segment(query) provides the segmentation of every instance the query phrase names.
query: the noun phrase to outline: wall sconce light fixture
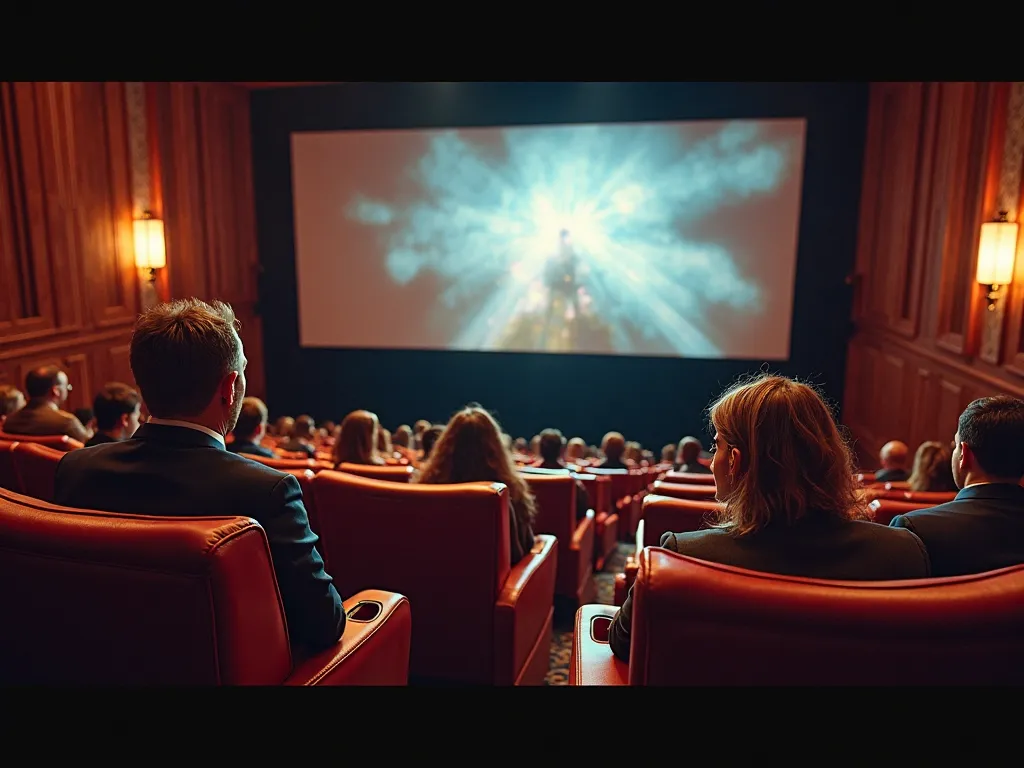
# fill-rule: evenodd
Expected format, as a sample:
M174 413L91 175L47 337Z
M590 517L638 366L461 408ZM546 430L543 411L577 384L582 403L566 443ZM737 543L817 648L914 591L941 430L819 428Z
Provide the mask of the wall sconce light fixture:
M134 232L135 262L137 269L149 269L149 282L154 283L156 278L155 273L157 269L163 269L166 265L166 254L163 221L152 217L150 211L144 211L143 218L133 221Z
M996 303L1000 297L1000 287L1010 284L1013 280L1015 255L1017 246L1018 224L1007 221L1007 211L1001 211L998 220L982 224L977 265L976 281L987 287L988 311L996 310Z

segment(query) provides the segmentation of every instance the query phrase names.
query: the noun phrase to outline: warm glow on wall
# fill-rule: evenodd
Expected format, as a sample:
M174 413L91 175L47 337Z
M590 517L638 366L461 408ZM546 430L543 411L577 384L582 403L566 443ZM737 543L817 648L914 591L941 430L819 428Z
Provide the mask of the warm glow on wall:
M134 221L135 262L137 268L154 270L164 268L166 264L166 256L163 221L152 217L147 212L143 218Z
M1000 286L1009 284L1013 280L1015 256L1019 224L1006 221L1006 213L1001 213L1001 220L984 223L981 230L976 279L978 283L990 286Z

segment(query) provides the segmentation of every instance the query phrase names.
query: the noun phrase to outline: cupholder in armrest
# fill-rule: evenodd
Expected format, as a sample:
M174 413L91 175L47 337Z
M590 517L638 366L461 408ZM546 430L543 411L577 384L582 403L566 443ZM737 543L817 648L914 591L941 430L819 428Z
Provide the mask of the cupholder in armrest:
M347 613L347 620L363 623L370 622L376 619L382 611L383 607L381 603L377 601L361 601Z
M605 643L609 643L609 629L612 621L612 617L606 616L594 616L591 621L590 631L591 639L596 642Z

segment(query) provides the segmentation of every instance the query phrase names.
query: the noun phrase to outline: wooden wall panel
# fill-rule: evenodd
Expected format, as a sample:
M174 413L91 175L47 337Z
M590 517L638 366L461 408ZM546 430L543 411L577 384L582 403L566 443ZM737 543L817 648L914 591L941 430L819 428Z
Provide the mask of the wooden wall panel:
M155 129L156 153L151 158L159 188L153 198L160 201L165 222L168 253L167 286L164 298L192 297L224 300L232 305L240 322L240 333L248 360L247 383L250 394L263 397L265 393L261 321L257 313L259 263L255 239L255 214L250 143L249 93L245 88L223 83L152 83L148 89Z
M0 273L5 277L0 285L0 379L22 386L27 372L40 364L57 364L66 371L73 386L67 408L90 405L93 394L109 379L133 383L129 365L111 365L112 349L126 349L139 303L131 235L132 206L124 83L0 82Z
M981 222L995 217L1008 130L1024 130L1024 125L1016 125L1024 116L1008 114L1010 83L977 83L880 83L872 86L861 211L853 319L855 330L849 347L844 416L865 467L874 467L878 450L889 439L902 439L914 448L924 440L951 440L960 411L974 398L1003 392L1024 397L1024 259L1018 250L1017 282L1009 292L1008 322L998 366L978 359L981 312L985 312L984 290L973 281Z

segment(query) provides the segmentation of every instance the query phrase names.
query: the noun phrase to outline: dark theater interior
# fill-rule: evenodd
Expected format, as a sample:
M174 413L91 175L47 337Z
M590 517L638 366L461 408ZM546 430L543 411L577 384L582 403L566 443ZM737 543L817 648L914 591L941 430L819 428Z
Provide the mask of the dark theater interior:
M0 581L0 683L11 686L959 686L1024 685L1024 211L1024 82L17 82L0 82Z

